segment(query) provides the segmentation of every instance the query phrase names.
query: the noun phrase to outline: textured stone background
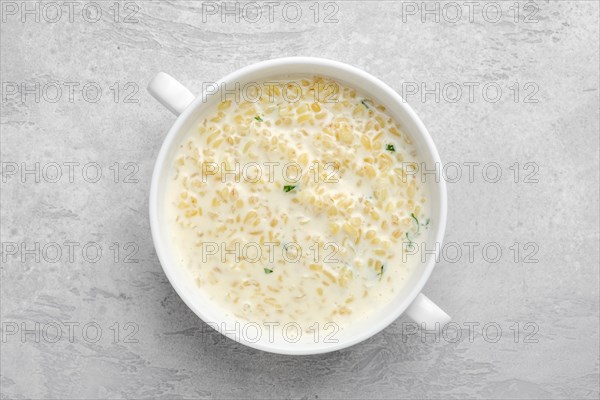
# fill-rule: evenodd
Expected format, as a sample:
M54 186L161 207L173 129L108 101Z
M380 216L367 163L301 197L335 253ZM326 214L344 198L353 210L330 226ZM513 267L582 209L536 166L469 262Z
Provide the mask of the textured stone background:
M61 19L51 24L56 10L40 7L40 21L23 13L21 2L2 2L1 34L1 154L3 165L1 203L3 255L1 271L1 398L347 398L599 398L599 254L598 250L599 6L597 1L518 3L520 18L515 22L513 2L495 2L504 14L495 24L495 9L478 4L470 22L466 5L459 21L452 24L456 8L421 21L420 3L340 1L332 4L304 2L302 16L296 24L283 19L281 3L271 23L265 15L256 23L203 14L200 4L188 1L112 3L98 1L103 14L96 23L93 7L82 17L83 3L76 3L71 23L66 4ZM453 344L454 330L445 337L408 335L403 317L371 340L332 354L294 358L258 352L215 334L184 305L165 278L153 249L147 215L147 201L151 170L163 138L175 118L146 93L145 87L155 72L167 71L198 93L202 82L213 81L238 68L261 60L292 55L322 56L353 64L375 75L405 95L426 124L445 162L497 162L504 174L496 184L484 181L480 167L470 183L464 166L462 180L448 185L450 214L446 239L463 247L460 261L441 260L424 292L449 311L463 336ZM411 94L404 89L437 84L448 89L437 102L434 95ZM51 183L54 163L77 162L72 183L65 168L60 182ZM97 242L103 249L99 262L90 262L80 252L86 242ZM97 183L82 178L82 165L96 162L104 173ZM72 259L66 254L53 263L56 248L47 244L79 242ZM481 254L484 243L498 243L503 253L497 262ZM22 84L32 87L40 83L40 99L12 90ZM538 166L537 183L524 183L528 161ZM39 261L11 245L34 247L40 245ZM80 90L90 82L103 90L97 103L92 85L86 98ZM22 175L23 165L31 170L38 162L43 176ZM64 89L58 101L49 82L58 82ZM517 184L509 167L518 161L521 172ZM455 84L463 88L462 99L452 102ZM65 84L78 83L71 100ZM446 3L427 2L428 9L443 8ZM119 182L115 184L113 164L119 162ZM470 255L465 242L481 243ZM467 83L479 84L469 100ZM336 11L331 23L323 23L324 16ZM503 97L491 103L498 85ZM96 332L90 322L101 329L102 336L95 341ZM314 22L314 8L320 9L320 22ZM136 182L122 182L129 171ZM481 87L490 83L487 101ZM55 343L57 325L64 333ZM123 19L137 9L129 24ZM514 243L521 249L515 262ZM115 241L120 250L115 262Z

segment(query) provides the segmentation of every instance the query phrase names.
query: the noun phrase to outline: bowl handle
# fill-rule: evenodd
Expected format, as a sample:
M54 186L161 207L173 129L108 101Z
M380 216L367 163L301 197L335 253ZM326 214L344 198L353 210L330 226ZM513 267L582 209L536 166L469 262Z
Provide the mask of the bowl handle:
M195 96L183 85L171 76L163 72L159 72L151 81L148 85L147 89L154 98L155 98L164 106L177 116L181 114L190 103L194 100Z
M451 320L450 316L426 296L420 293L406 311L406 314L414 321L418 323L423 327L423 324L425 324L424 328L428 330L432 330L436 329L436 323L438 323L441 328Z

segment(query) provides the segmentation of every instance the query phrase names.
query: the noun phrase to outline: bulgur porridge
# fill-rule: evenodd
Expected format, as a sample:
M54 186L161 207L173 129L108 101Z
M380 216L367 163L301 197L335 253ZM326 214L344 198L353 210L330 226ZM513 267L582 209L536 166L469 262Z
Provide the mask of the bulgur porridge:
M208 109L181 143L172 165L173 172L166 191L170 244L179 262L197 286L200 293L218 306L229 317L257 323L296 323L309 332L315 324L335 323L341 330L390 303L416 266L419 257L402 257L403 245L409 244L429 226L429 206L424 185L413 175L407 174L405 166L418 162L418 155L410 139L379 103L364 94L329 77L295 76L262 82Z

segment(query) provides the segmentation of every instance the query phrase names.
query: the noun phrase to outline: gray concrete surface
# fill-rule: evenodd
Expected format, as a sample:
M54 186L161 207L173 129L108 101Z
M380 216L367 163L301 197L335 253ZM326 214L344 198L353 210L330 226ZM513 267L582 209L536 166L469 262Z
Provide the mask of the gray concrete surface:
M599 394L599 189L598 185L599 83L599 4L595 1L493 2L472 4L426 2L431 14L423 13L422 2L306 2L296 23L294 5L281 1L270 22L265 2L260 20L249 7L237 23L232 15L221 21L222 9L189 1L72 3L54 2L63 8L59 17L54 5L3 1L1 29L1 215L2 225L0 389L2 399L209 398L598 398ZM298 358L261 353L224 338L201 322L182 302L167 281L153 249L147 215L149 185L154 159L174 118L144 91L154 72L167 71L193 89L248 64L267 59L294 55L322 56L350 63L374 74L404 95L426 124L445 162L461 166L462 179L450 185L446 256L439 263L424 292L451 313L455 325L438 336L415 334L404 317L370 340L336 353ZM471 180L467 163L477 163ZM493 183L497 168L503 175ZM495 261L497 246L503 251ZM479 243L471 252L469 242ZM454 102L459 87L462 97Z

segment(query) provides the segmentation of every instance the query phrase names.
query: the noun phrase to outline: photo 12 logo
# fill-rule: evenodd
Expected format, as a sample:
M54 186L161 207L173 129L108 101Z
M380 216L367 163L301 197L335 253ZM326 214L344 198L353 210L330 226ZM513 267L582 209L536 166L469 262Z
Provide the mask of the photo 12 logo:
M217 261L224 263L231 261L238 263L242 261L249 263L265 263L272 264L283 262L286 264L298 264L303 260L307 262L318 263L337 263L341 262L334 256L339 253L340 247L337 243L331 242L322 244L318 242L303 246L295 242L249 242L241 243L236 241L232 243L219 242L201 242L197 244L199 248L202 262ZM265 268L265 273L272 273L273 269ZM252 222L251 218L246 218L243 223ZM254 214L254 210L249 212Z
M539 262L537 256L540 249L539 244L533 241L523 242L514 242L507 245L503 245L494 241L485 242L475 241L466 241L462 242L450 241L442 244L438 242L431 244L424 242L418 242L413 240L408 232L403 242L401 250L403 262L407 262L412 258L416 258L425 264L433 255L437 264L442 261L452 264L458 263L465 264L473 264L486 263L495 264L503 260L507 261L509 260L517 264L534 264Z
M400 94L405 102L419 101L423 103L432 102L438 103L442 102L449 103L457 103L462 102L473 103L481 101L494 104L502 100L512 101L515 103L529 103L536 104L541 102L537 96L540 89L539 85L535 82L516 82L508 83L491 81L489 82L413 82L407 81L401 83Z
M207 102L211 97L219 94L221 102L228 102L220 107L226 107L232 102L239 104L242 102L257 103L263 99L272 104L281 101L288 103L296 103L303 99L312 98L313 102L318 103L337 103L340 92L340 87L338 83L334 81L322 82L318 81L311 84L306 80L301 80L300 83L293 81L280 82L276 81L246 82L202 82L202 92L204 93L203 102ZM302 94L308 89L309 94ZM303 88L303 84L308 86Z
M78 342L91 343L97 343L104 339L108 339L110 343L114 344L119 343L140 343L136 336L139 331L139 325L134 322L127 322L123 324L115 322L109 325L103 325L95 321L80 322L70 321L47 321L43 322L33 321L3 321L1 324L1 343L7 343L13 341L19 341L22 343L54 343L63 342L74 343Z
M201 183L207 183L210 177L220 180L221 183L233 182L238 183L242 182L247 183L251 183L266 182L273 183L278 180L293 184L300 182L304 176L316 183L339 183L339 163L335 162L324 162L314 161L304 168L298 162L286 162L266 161L261 163L255 162L250 162L242 163L236 162L230 165L224 162L220 163L212 162L202 162L199 168L201 171ZM208 136L207 143L210 143L212 138Z
M503 180L506 182L533 184L539 183L539 173L540 167L535 161L517 161L503 165L494 161L464 161L460 162L450 161L443 163L430 163L402 162L402 167L401 174L403 183L407 183L410 179L415 179L423 183L444 181L452 184L464 182L465 183L474 183L482 182L495 184Z
M137 16L141 8L137 2L127 1L123 2L111 1L49 1L1 1L0 6L1 19L2 23L12 22L29 23L46 23L50 24L79 22L96 23L104 19L110 22L119 23L134 24L139 22Z
M402 22L406 23L413 20L423 23L445 23L454 24L466 21L470 23L482 22L496 24L503 20L518 23L526 23L530 24L539 22L538 16L540 9L538 5L535 1L527 1L523 2L513 1L433 1L402 1Z
M53 161L41 163L39 162L23 162L5 161L0 164L1 169L2 183L15 182L19 182L23 184L32 183L49 183L53 184L60 183L77 183L81 182L92 183L96 183L102 180L109 181L116 183L136 184L140 182L137 174L140 168L138 163L132 162L116 162L105 165L95 162L63 161L59 162Z
M244 341L250 343L256 343L260 341L271 343L283 342L290 343L315 343L334 344L340 342L336 336L340 331L339 325L333 322L315 322L303 328L299 323L294 321L284 322L270 322L266 321L261 323L255 322L236 322L232 324L211 322L207 322L206 329L202 329L200 333L203 343L207 343L209 337L213 344L224 339L225 336L237 341Z
M64 102L73 103L82 101L88 103L97 103L104 99L111 102L128 104L135 103L139 103L139 87L137 83L133 82L114 82L102 83L90 81L85 81L79 82L75 81L63 82L56 80L44 82L31 81L23 82L2 81L1 89L1 100L3 104L15 102L20 103L55 103Z
M285 22L294 24L303 21L311 21L315 23L321 23L330 24L339 22L338 16L339 8L338 2L328 1L303 1L299 2L291 1L266 1L262 2L248 1L244 2L236 1L225 1L221 2L207 1L201 2L201 14L203 23L211 22L232 23L246 23L250 24L263 23Z
M512 341L514 343L535 344L539 343L538 335L540 328L536 322L524 322L516 321L507 326L494 321L481 322L467 321L461 323L452 321L442 326L438 323L433 326L426 325L425 323L407 322L403 322L401 326L402 339L402 343L415 342L419 341L422 343L439 343L442 341L448 343L461 343L467 341L473 344L477 339L482 339L487 343L497 343L504 339Z
M0 245L0 251L2 263L6 263L10 260L18 260L22 263L30 263L28 262L55 264L55 263L70 264L82 262L95 264L101 261L103 258L115 263L139 263L139 259L135 258L139 250L139 244L135 242L117 242L101 243L93 241L83 242L66 240L62 242L42 242L38 241L30 242L21 242L3 241Z

